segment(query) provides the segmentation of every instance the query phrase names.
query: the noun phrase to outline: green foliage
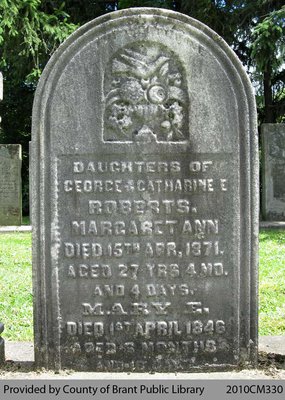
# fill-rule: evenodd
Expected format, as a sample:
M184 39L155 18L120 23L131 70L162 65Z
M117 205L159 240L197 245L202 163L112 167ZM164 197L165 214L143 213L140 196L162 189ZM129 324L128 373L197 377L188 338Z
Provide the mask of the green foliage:
M86 0L82 1L78 0L65 0L65 9L69 15L70 19L73 23L81 25L87 22L92 20L97 17L106 13L117 9L118 1L114 0Z
M60 43L75 30L76 25L68 22L68 16L64 9L64 3L59 4L53 8L50 13L47 9L49 4L49 1L31 0L2 0L0 3L0 13L2 17L0 21L0 45L2 49L2 55L0 63L0 68L4 73L4 77L8 73L10 78L17 82L36 83L41 73L42 68L48 59Z
M175 3L171 0L119 0L118 3L118 9L121 9L133 7L153 7L171 9L173 8L173 3Z
M1 51L0 68L4 76L4 100L0 104L0 113L2 120L0 131L0 143L20 143L23 148L23 213L29 213L28 182L28 150L31 128L31 114L34 91L40 75L49 58L63 40L76 29L76 25L69 22L68 15L64 10L64 3L38 0L1 0L0 5L0 45Z
M259 108L259 117L261 121L268 122L281 122L285 120L285 70L284 66L285 44L285 5L278 10L274 10L260 20L252 30L251 52L250 56L255 70L255 79L262 83L258 89L257 104Z
M284 0L258 0L254 1L236 0L182 0L177 2L178 6L177 10L189 15L205 23L222 36L233 49L248 71L257 90L257 99L259 122L281 122L285 120L285 101L284 97L285 85L284 53L285 49L284 41L285 11Z
M254 27L252 34L251 55L255 62L258 70L262 72L268 67L268 62L270 62L272 68L276 70L284 63L285 47L285 5L280 10L271 12L271 13Z

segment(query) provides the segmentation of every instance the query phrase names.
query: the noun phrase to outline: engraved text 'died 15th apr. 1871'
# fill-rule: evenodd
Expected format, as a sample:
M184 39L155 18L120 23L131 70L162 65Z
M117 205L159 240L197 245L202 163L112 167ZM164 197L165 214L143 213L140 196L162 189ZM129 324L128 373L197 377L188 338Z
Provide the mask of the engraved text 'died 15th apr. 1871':
M255 105L250 83L238 59L220 37L201 23L183 15L165 9L127 9L103 16L78 29L54 54L43 73L36 94L33 113L32 162L33 261L35 296L35 344L37 365L58 369L63 367L93 371L191 371L203 369L230 368L244 363L255 364L257 348L257 309L256 289L258 210L258 160Z

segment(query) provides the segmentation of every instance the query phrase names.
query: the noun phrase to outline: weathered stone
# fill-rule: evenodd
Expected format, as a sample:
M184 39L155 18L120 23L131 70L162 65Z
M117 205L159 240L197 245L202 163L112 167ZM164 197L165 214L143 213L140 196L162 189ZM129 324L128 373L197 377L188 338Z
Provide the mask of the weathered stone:
M0 100L3 100L3 75L1 71L0 74Z
M0 364L4 363L5 359L5 344L4 340L1 336L1 335L4 330L4 325L1 321L0 324Z
M7 144L0 144L0 225L21 225L22 219L22 209L21 174L21 165L22 161L21 150L21 145ZM0 101L3 100L3 77L0 71ZM1 123L1 116L0 121Z
M197 369L232 367L244 362L254 363L256 359L257 333L256 279L258 223L258 159L255 104L252 88L240 62L222 39L204 25L183 15L160 9L130 9L104 16L82 27L63 44L51 59L43 74L36 93L33 117L32 162L33 255L35 296L35 336L36 362L45 367L103 371L190 371Z
M1 72L0 73L0 101L3 100L3 76ZM1 115L0 117L0 123L1 121Z
M1 321L0 323L0 364L4 362L5 360L5 353L4 344L4 340L5 339L1 338L1 333L2 333L4 329L4 325ZM0 73L0 102L3 98L3 76L1 72ZM0 123L1 121L1 115L0 117Z
M264 220L273 221L285 221L285 139L285 124L263 124L261 130L262 136L262 212Z
M22 160L21 151L21 145L15 144L0 144L0 225L21 225L22 215L21 169Z

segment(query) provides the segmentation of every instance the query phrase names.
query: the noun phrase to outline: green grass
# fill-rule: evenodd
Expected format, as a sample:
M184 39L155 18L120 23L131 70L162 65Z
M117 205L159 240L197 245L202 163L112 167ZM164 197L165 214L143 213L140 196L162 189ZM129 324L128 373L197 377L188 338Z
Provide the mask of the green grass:
M33 334L32 309L32 283L31 260L31 233L12 233L10 234L0 234L0 320L5 324L5 338L9 340L17 340L21 341L32 340Z
M5 330L3 336L8 340L27 341L33 339L32 304L32 283L31 260L31 233L15 233L13 234L0 234L0 319L5 325ZM271 230L263 230L260 234L260 258L259 281L259 335L285 335L285 231Z
M22 224L25 225L30 225L30 217L28 216L23 216L22 219Z
M267 230L263 230L260 234L259 269L259 335L285 335L285 231Z

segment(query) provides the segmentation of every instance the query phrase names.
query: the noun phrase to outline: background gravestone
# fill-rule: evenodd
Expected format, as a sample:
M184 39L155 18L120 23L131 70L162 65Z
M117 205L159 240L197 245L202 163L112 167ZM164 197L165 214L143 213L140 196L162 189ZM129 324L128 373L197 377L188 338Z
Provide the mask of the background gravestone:
M33 257L35 298L35 344L37 364L51 368L67 367L82 370L109 371L184 371L235 367L243 362L255 364L257 351L257 319L256 286L258 224L258 159L255 104L252 88L241 64L226 43L206 26L183 15L160 9L130 9L101 17L80 28L57 51L44 71L36 93L33 115L32 162Z
M0 225L21 225L22 219L22 204L21 181L21 170L22 156L21 145L15 144L0 144Z
M4 340L1 336L2 331L3 333L4 327L4 326L2 322L0 320L0 364L4 362L5 358L4 341ZM3 100L3 77L1 71L0 74L0 101ZM1 122L1 115L0 117L0 124Z
M21 145L9 144L0 144L0 225L21 225L22 221L22 199L21 176L21 172L22 154ZM3 77L0 71L0 101L3 100ZM0 123L1 121L1 115L0 117Z
M1 336L1 335L4 330L4 325L1 321L0 324L0 364L4 362L5 360L5 345L4 340Z
M262 161L262 209L263 219L273 221L285 221L285 124L263 124L261 128L262 140L262 154L263 158Z
M1 72L0 73L0 101L4 100L3 99L3 76ZM1 115L0 117L0 123L1 121Z

